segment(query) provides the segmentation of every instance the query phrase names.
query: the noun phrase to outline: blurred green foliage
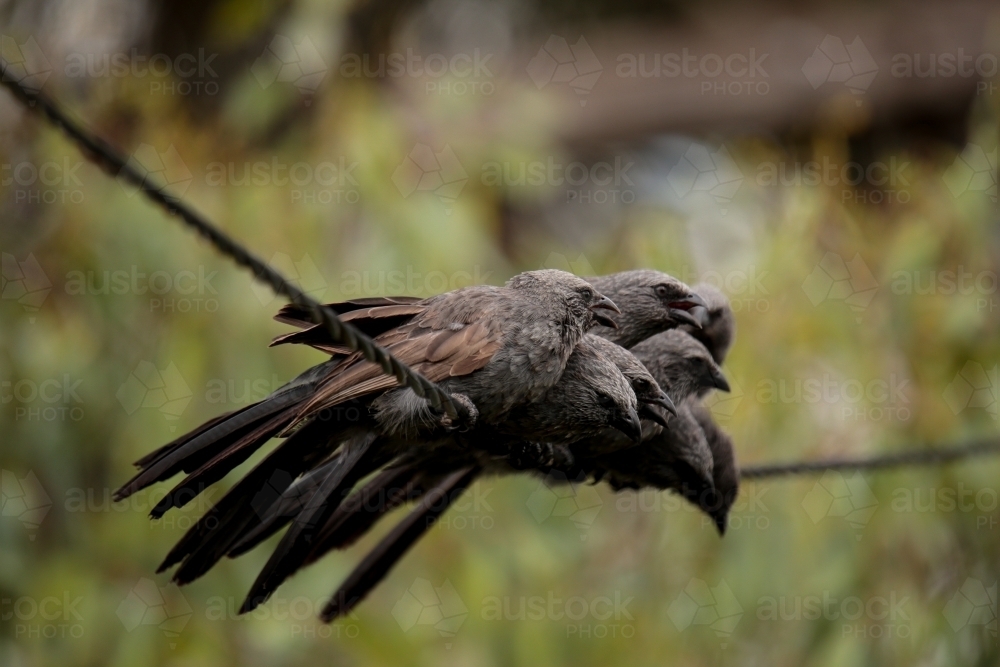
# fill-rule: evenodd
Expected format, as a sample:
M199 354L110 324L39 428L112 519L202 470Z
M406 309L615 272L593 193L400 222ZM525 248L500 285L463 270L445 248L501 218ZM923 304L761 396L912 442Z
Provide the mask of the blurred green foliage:
M998 664L996 580L1000 555L999 460L969 461L948 468L747 483L723 540L708 521L667 493L612 494L603 486L551 490L530 477L481 480L349 619L328 627L315 622L317 607L374 540L372 536L293 577L259 613L240 619L233 612L267 556L267 548L227 562L182 591L154 572L161 558L210 501L198 502L155 523L145 516L162 487L115 505L109 493L131 474L131 461L209 418L257 399L322 357L311 350L265 347L284 328L269 319L282 304L162 213L88 163L59 134L33 120L21 120L1 147L3 164L65 165L72 175L55 184L3 187L4 298L0 302L0 454L4 503L0 523L0 661L4 666L411 664L941 665ZM282 82L263 88L248 70L234 78L204 115L182 95L152 95L148 79L111 77L72 88L56 76L50 86L99 132L131 151L147 143L163 157L174 147L184 168L166 160L173 189L323 300L391 293L427 295L473 282L499 283L518 271L546 266L601 273L641 266L664 270L690 281L720 280L737 310L739 334L726 370L735 392L713 399L715 415L733 436L742 462L868 454L997 434L1000 237L995 193L948 187L962 156L953 146L890 149L875 159L905 165L903 182L883 188L834 182L768 184L768 168L794 173L808 163L850 164L848 141L837 129L820 130L795 152L764 136L727 137L725 143L744 180L729 202L694 195L671 207L651 196L611 209L571 202L556 185L492 187L480 176L493 164L574 160L555 139L560 116L543 96L511 85L489 98L413 95L402 102L366 82L339 80L312 96ZM405 191L393 177L417 143L453 149L469 179L455 197ZM995 151L997 133L996 100L976 102L969 142ZM213 32L253 31L262 19L231 6L220 9ZM510 224L511 211L563 211L555 222ZM284 25L339 18L308 3ZM272 140L264 135L290 114L290 127ZM217 500L236 474L207 495Z

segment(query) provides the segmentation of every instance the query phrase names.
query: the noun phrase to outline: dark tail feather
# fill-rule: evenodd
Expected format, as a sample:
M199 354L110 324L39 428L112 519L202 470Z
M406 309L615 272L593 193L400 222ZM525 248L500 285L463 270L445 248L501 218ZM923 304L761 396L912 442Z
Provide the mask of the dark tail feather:
M329 622L350 611L382 580L395 564L418 539L426 532L478 475L480 468L468 467L453 473L428 492L410 514L402 521L370 552L341 585L325 606L321 614L321 621Z
M174 440L160 447L141 458L134 463L135 467L142 470L147 468L158 460L194 438L228 418L236 414L237 411L232 411L218 416L205 422L204 424Z
M281 583L301 566L311 550L319 531L363 473L361 471L367 467L365 459L371 458L372 444L376 438L374 434L369 434L348 443L327 475L290 526L251 588L239 611L241 614L251 611L266 600Z
M299 385L273 395L265 400L247 407L217 422L207 429L199 428L197 435L161 455L114 493L114 500L121 500L152 484L169 478L182 471L191 472L204 465L235 441L254 428L261 421L283 410L299 403L313 393L312 385Z
M231 548L227 555L234 558L252 549L282 528L302 511L329 473L341 463L339 454L330 460L310 471L287 488L275 502L266 511L261 521L252 529L241 537Z
M423 495L429 485L415 466L396 466L385 469L358 491L349 496L331 517L322 530L306 562L313 563L330 550L347 548L364 534L381 518L396 508Z
M231 545L247 530L257 524L267 509L300 474L328 456L337 443L326 436L324 424L311 423L294 433L243 478L180 539L157 570L161 572L178 563L184 561L173 578L176 583L184 584L194 580L206 572L227 553Z
M158 519L172 507L182 507L210 486L248 459L256 451L289 423L296 416L296 410L292 409L279 413L273 417L264 421L221 451L215 456L188 476L165 496L151 511L151 516Z

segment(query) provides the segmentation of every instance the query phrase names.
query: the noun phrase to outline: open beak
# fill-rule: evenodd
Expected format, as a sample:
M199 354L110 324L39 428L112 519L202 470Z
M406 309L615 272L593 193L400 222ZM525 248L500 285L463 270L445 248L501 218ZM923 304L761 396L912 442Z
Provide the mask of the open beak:
M617 329L618 325L616 321L605 312L605 310L620 314L621 312L615 303L608 297L600 295L600 298L589 306L595 321L602 325Z
M653 408L651 404L647 403L644 403L639 405L638 413L641 418L654 422L665 428L669 428L668 421L660 412Z
M629 408L627 413L618 412L617 417L611 425L618 430L627 436L636 443L640 443L642 439L642 431L640 419L635 409Z
M703 328L704 324L707 320L707 314L708 306L702 297L693 292L681 300L670 302L668 305L672 317L678 322L691 325L697 328ZM702 309L705 313L704 317L701 313Z

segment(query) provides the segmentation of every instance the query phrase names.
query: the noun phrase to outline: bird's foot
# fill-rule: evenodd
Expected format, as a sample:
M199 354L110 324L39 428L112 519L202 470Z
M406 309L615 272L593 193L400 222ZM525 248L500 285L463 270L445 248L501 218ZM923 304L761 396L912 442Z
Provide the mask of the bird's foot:
M538 470L567 469L572 467L574 460L572 455L567 447L541 442L530 442L522 441L511 445L508 455L508 459L511 466L516 469L523 470L533 469Z
M439 419L439 423L447 432L455 431L464 432L472 429L475 425L479 415L479 412L474 403L464 394L457 393L451 395L452 402L455 406L458 413L457 417L451 417L447 412L443 412Z

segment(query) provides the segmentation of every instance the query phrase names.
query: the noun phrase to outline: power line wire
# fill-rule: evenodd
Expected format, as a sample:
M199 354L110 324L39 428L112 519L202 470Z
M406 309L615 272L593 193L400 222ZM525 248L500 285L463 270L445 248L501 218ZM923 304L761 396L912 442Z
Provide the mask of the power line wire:
M274 269L181 200L175 197L128 161L108 143L73 120L51 99L42 93L28 89L10 73L5 62L0 62L0 82L31 110L41 114L80 148L84 155L113 177L118 177L138 188L169 215L178 218L213 245L218 251L252 272L255 278L269 285L276 294L286 297L298 306L308 309L316 322L321 323L335 341L364 356L368 361L378 364L385 373L396 377L400 383L410 388L419 396L428 400L436 409L443 410L453 419L460 416L459 409L446 392L399 360L354 326L341 320L337 313L313 299Z
M786 463L750 465L741 468L741 479L757 479L796 475L820 474L829 471L853 471L874 470L908 466L918 466L939 465L973 457L1000 454L1000 441L995 438L971 442L961 446L946 448L930 448L862 458L790 462Z
M461 416L455 402L440 387L409 367L352 325L341 320L337 313L313 299L274 269L181 200L172 195L125 159L111 145L70 118L52 99L40 92L28 89L9 72L6 63L0 61L0 84L6 86L19 101L58 128L92 161L113 177L118 177L135 186L169 215L178 218L210 243L221 253L253 273L254 278L269 285L275 293L310 311L315 321L323 325L334 340L361 354L438 409L443 410L453 419ZM863 458L791 462L779 464L761 464L741 467L742 479L761 479L785 476L818 474L828 471L874 470L908 466L938 465L972 457L1000 454L1000 441L990 439L946 449L927 449Z

